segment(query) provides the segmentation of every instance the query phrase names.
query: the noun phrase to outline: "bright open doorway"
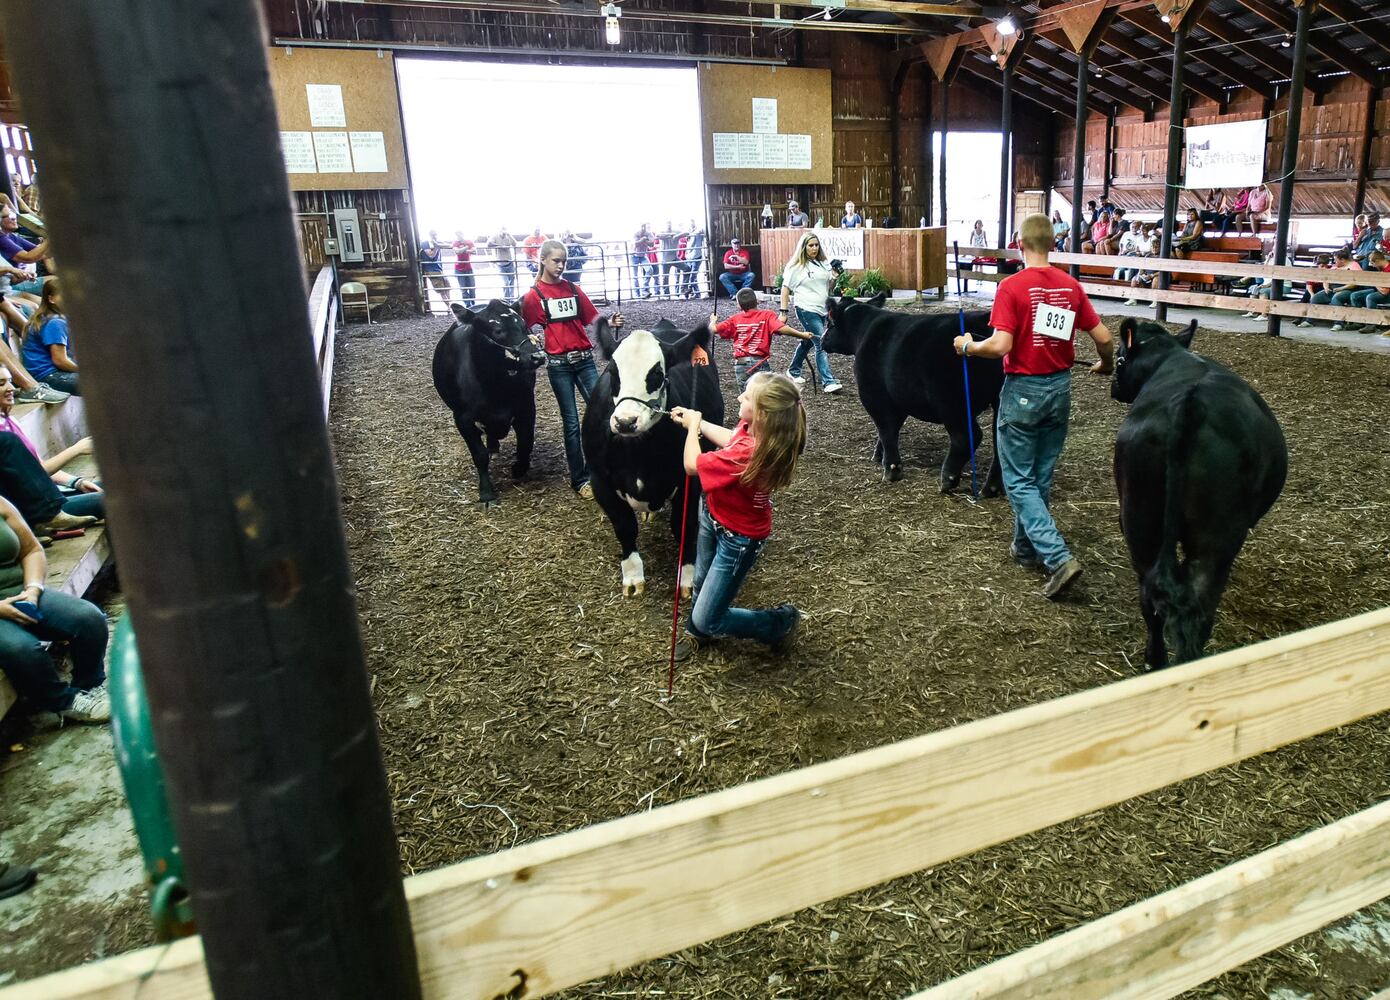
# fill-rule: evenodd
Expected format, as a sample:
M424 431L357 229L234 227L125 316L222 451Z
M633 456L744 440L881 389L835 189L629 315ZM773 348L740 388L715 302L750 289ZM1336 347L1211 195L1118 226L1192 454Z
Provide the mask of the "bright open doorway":
M950 131L946 142L947 220L947 242L956 241L965 247L976 220L982 221L991 247L998 237L1002 132ZM933 193L939 197L940 186L941 132L933 132L932 172ZM936 225L940 218L938 213L931 223Z

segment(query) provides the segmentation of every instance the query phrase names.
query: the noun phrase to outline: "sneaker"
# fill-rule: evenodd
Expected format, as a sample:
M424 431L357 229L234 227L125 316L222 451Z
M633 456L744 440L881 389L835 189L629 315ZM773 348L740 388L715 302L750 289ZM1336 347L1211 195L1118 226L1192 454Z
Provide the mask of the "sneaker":
M70 394L53 388L45 383L40 382L32 389L16 391L16 401L23 403L42 403L50 405L60 403L69 398Z
M790 621L785 632L776 640L769 645L772 651L780 654L786 652L792 644L803 616L795 606L789 603L784 603L771 610L790 616Z
M1330 328L1332 332L1339 332L1345 330L1346 328L1345 324L1339 322L1335 324Z
M803 376L794 374L788 371L787 376L792 382L798 386L803 386L806 380Z
M1314 325L1309 319L1303 319L1295 324L1296 327L1301 328L1309 328Z
M34 535L51 535L57 531L84 529L97 523L97 518L93 516L75 516L61 511L48 521L33 525Z
M1051 574L1042 591L1043 595L1051 601L1061 597L1082 573L1083 568L1077 559L1071 558Z
M843 388L842 384L838 382L827 382L824 387L824 391L827 395L841 392Z
M1019 553L1016 543L1011 542L1009 548L1009 556L1021 567L1027 569L1034 570L1042 568L1042 563L1035 553L1025 556Z
M110 720L110 709L108 696L105 688L101 687L88 691L78 692L71 706L59 713L63 719L80 722L104 722Z
M1131 298L1124 301L1123 306L1136 306L1139 304L1138 300L1134 298Z
M594 492L591 483L587 481L580 486L576 492L580 499L591 502L594 498Z
M1247 311L1241 315L1241 318L1256 318L1260 315L1253 311Z
M676 662L683 662L692 656L711 640L702 639L685 630L675 647L674 658Z

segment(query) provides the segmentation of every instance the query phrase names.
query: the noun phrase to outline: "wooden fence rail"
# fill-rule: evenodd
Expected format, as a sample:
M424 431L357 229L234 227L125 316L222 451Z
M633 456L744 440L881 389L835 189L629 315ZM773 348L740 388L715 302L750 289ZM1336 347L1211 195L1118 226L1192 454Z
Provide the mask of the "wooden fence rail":
M414 877L406 883L426 997L490 1000L500 995L540 996L978 850L1390 709L1390 609L1384 609L1166 670L511 849ZM0 991L0 1000L130 1000L202 1000L209 995L197 939L133 953Z

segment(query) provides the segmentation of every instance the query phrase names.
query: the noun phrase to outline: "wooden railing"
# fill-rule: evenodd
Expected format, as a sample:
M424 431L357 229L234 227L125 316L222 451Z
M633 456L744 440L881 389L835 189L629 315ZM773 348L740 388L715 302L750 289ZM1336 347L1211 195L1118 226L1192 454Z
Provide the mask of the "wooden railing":
M1390 709L1390 608L1173 668L537 842L411 878L406 882L425 997L470 1000L543 995L991 846ZM1101 997L1123 972L1127 996L1168 997L1390 893L1390 807L1382 805L928 992L924 997ZM0 1000L146 1000L198 1000L211 996L197 938L128 954L0 991Z
M1278 278L1288 282L1316 282L1336 285L1353 283L1364 288L1390 289L1390 273L1202 260L1050 252L1048 261L1059 266L1080 265L1175 273L1198 271L1228 277ZM1090 282L1083 276L1080 280L1088 295L1108 298L1135 299L1148 303L1159 302L1355 324L1390 324L1390 310L1296 302L1238 295L1138 287L1123 283ZM1008 274L988 273L975 269L957 270L948 256L947 276L967 280L1001 282ZM961 248L961 257L979 256L1019 260L1022 253L1008 248Z
M338 293L331 269L326 267L320 270L309 295L309 306L314 353L318 369L325 419L327 419L331 390L335 337L337 329L338 305Z

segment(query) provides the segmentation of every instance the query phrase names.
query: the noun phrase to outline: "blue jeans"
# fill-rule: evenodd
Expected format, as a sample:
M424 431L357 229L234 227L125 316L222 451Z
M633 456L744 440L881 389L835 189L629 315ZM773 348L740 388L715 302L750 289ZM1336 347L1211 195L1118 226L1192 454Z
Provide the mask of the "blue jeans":
M686 628L698 638L732 637L753 639L770 644L786 635L791 620L783 613L772 610L754 610L730 607L746 577L758 559L767 539L753 540L730 531L715 522L702 499L699 516L700 525L694 583L695 596Z
M734 275L726 271L720 274L719 279L720 283L727 292L730 298L735 298L739 290L750 287L754 283L755 275L751 270L739 275Z
M812 334L818 375L823 385L829 385L838 383L830 367L828 356L822 348L826 317L797 307L796 313L804 330ZM803 340L798 342L787 372L795 377L800 377L805 360L811 349L810 343Z
M1371 291L1364 304L1366 308L1385 308L1390 305L1390 289L1377 289Z
M1346 306L1352 304L1352 297L1360 290L1353 289L1337 291L1330 296L1330 304L1336 306Z
M1063 448L1069 423L1071 376L1070 369L1044 376L1007 375L999 398L997 444L1004 487L1015 516L1013 541L1017 558L1038 557L1049 572L1054 572L1072 557L1047 507L1056 464Z
M632 287L632 294L634 298L639 298L642 293L643 278L646 273L646 260L644 255L633 254L630 258L630 264Z
M766 357L747 356L733 359L736 378L740 391L746 389L748 381L753 375L771 371L770 359Z
M1365 308L1368 298L1377 290L1372 288L1353 290L1348 297L1348 301L1351 306Z
M60 712L70 707L77 693L97 687L105 680L104 659L108 636L105 614L94 604L55 590L48 590L41 595L38 604L44 619L29 627L0 619L0 666L20 695L42 710ZM71 686L61 679L46 649L40 642L66 639L69 643L73 665Z
M497 266L502 278L503 288L503 297L508 300L513 299L515 290L515 261L498 260Z
M592 359L572 363L552 357L547 361L547 374L559 407L563 424L564 444L569 473L571 488L577 490L590 479L583 451L580 420L575 394L577 388L587 405L598 381L597 367Z
M54 389L76 395L80 395L79 380L78 373L56 370L40 379Z

